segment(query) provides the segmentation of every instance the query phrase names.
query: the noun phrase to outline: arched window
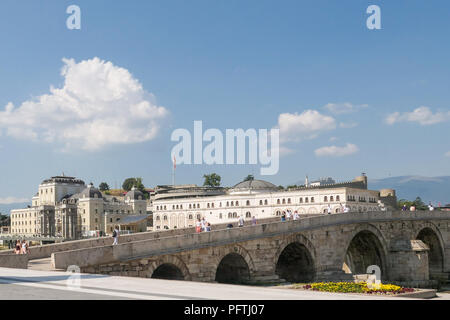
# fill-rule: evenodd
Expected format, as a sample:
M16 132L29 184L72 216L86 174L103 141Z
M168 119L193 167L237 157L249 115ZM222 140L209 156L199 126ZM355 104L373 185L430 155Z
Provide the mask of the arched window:
M300 198L299 201L299 203L303 203L303 198Z
M175 208L175 205L172 205L172 210L176 209Z
M230 211L228 214L228 218L232 218L232 213Z
M159 215L156 216L156 221L160 221L160 216ZM112 220L112 219L111 219ZM112 222L112 221L111 221Z
M237 200L235 206L239 206L239 202Z
M326 196L324 196L324 202L327 202L328 201L328 197Z
M288 204L291 204L291 198L288 198L288 202L287 200Z
M167 208L165 204L164 206L164 210L167 210Z
M210 208L210 203L207 203L207 208Z
M263 205L263 201L261 199L259 202L259 205Z
M214 203L211 203L211 207L214 208Z
M280 216L281 215L281 211L277 211L276 214L276 216Z
M277 204L280 204L281 203L280 200L281 199L277 199Z
M247 206L250 206L250 200L247 200L246 203Z
M234 206L234 202L232 200L231 202L231 206Z
M334 201L334 197L332 196L330 196L330 202L333 202Z
M199 214L197 214L196 218L199 219L201 219L201 215Z
M265 200L264 203L266 205L268 205L268 200Z
M235 212L233 212L233 218L237 218L237 213Z
M338 194L336 197L336 201L340 201L340 196Z
M246 218L251 218L251 213L250 212L246 212Z
M168 219L167 215L166 217L165 215L163 218L164 221L167 221Z
M197 208L200 208L200 204L197 204Z
M310 202L313 203L314 203L315 200L314 197L311 197Z
M284 199L282 199L282 204L285 204L286 202L286 200Z
M308 203L309 202L309 198L307 196L305 199L305 203Z
M219 215L219 219L222 219L223 217L221 212Z
M189 220L192 220L193 219L193 215L191 214L189 214L188 217Z
M226 205L228 208L229 206L229 202L227 200Z
M181 209L183 209L183 205L181 203L180 208Z

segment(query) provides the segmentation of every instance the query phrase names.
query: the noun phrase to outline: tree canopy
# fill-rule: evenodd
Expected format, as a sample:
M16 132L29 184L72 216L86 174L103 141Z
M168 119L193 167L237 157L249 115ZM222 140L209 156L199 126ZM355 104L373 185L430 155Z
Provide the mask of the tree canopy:
M427 210L428 208L426 204L424 203L420 197L415 197L417 198L413 201L402 199L398 201L398 207L401 208L402 208L404 204L407 208L408 208L412 206L416 206L416 210Z
M249 181L254 180L254 176L251 174L250 174L243 180L245 181Z
M145 186L143 185L142 178L138 177L139 178L128 178L123 182L122 187L125 191L129 191L134 187L135 187L141 191L144 192L145 190Z
M101 182L103 183L100 183L99 188L100 191L106 191L110 190L110 189L109 185L105 182Z
M204 177L204 182L203 186L218 187L220 186L221 182L221 178L218 174L214 173L210 173L212 174L206 174L202 177Z

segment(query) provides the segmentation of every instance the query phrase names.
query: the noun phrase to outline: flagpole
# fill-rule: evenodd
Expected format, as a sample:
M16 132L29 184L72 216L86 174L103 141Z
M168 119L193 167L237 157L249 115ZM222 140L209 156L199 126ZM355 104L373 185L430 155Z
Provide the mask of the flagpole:
M173 161L173 165L172 180L172 185L175 186L175 177L176 163L176 159L174 155Z

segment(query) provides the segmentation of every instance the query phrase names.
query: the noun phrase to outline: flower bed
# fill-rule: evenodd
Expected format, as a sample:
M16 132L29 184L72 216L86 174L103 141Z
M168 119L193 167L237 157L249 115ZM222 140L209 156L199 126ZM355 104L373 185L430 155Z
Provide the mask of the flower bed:
M415 290L411 288L402 288L402 287L390 284L382 284L377 288L369 288L366 282L355 283L351 282L322 282L318 283L314 283L305 285L298 285L293 288L300 289L304 289L316 291L330 292L349 293L379 294L397 294L414 292Z

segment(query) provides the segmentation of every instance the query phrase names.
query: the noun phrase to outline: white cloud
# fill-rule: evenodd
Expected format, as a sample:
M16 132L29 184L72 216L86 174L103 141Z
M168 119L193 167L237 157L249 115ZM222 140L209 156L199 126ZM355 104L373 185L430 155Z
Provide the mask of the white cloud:
M154 97L144 89L138 80L134 78L128 70L116 66L111 63L98 58L94 58L77 63L72 59L63 59L64 65L60 74L64 77L64 85L60 89L51 87L49 94L42 95L33 100L25 101L17 108L9 102L4 111L0 111L0 129L5 128L8 135L20 139L28 139L34 141L57 142L63 144L66 150L73 148L94 151L106 146L116 144L137 143L151 140L156 137L162 126L161 121L165 119L169 114L168 110L153 103Z
M336 122L334 118L321 114L315 110L307 110L300 114L296 113L295 114L287 113L280 114L278 120L278 127L280 130L280 142L297 141L316 137L321 132L334 129L336 128Z
M2 205L6 205L20 203L29 202L30 200L26 198L25 198L8 197L4 198L0 198L0 204Z
M331 142L339 140L339 138L334 136L332 137L330 137L329 141Z
M416 122L422 125L430 125L442 122L450 121L450 111L433 113L427 106L422 106L410 112L399 113L401 112L395 112L387 116L385 120L386 123L392 125L398 122Z
M339 125L340 128L349 129L349 128L353 128L358 126L358 123L354 122L349 122L347 123L341 122Z
M355 112L368 107L368 105L367 104L357 105L352 104L352 103L347 102L345 103L329 103L323 107L326 109L330 112L334 114L342 114Z
M450 157L450 151L449 151L445 153L446 158L447 157Z
M358 147L357 146L353 144L347 143L347 145L343 147L333 146L329 146L320 148L315 150L315 154L319 157L326 156L339 157L353 154L359 151Z

